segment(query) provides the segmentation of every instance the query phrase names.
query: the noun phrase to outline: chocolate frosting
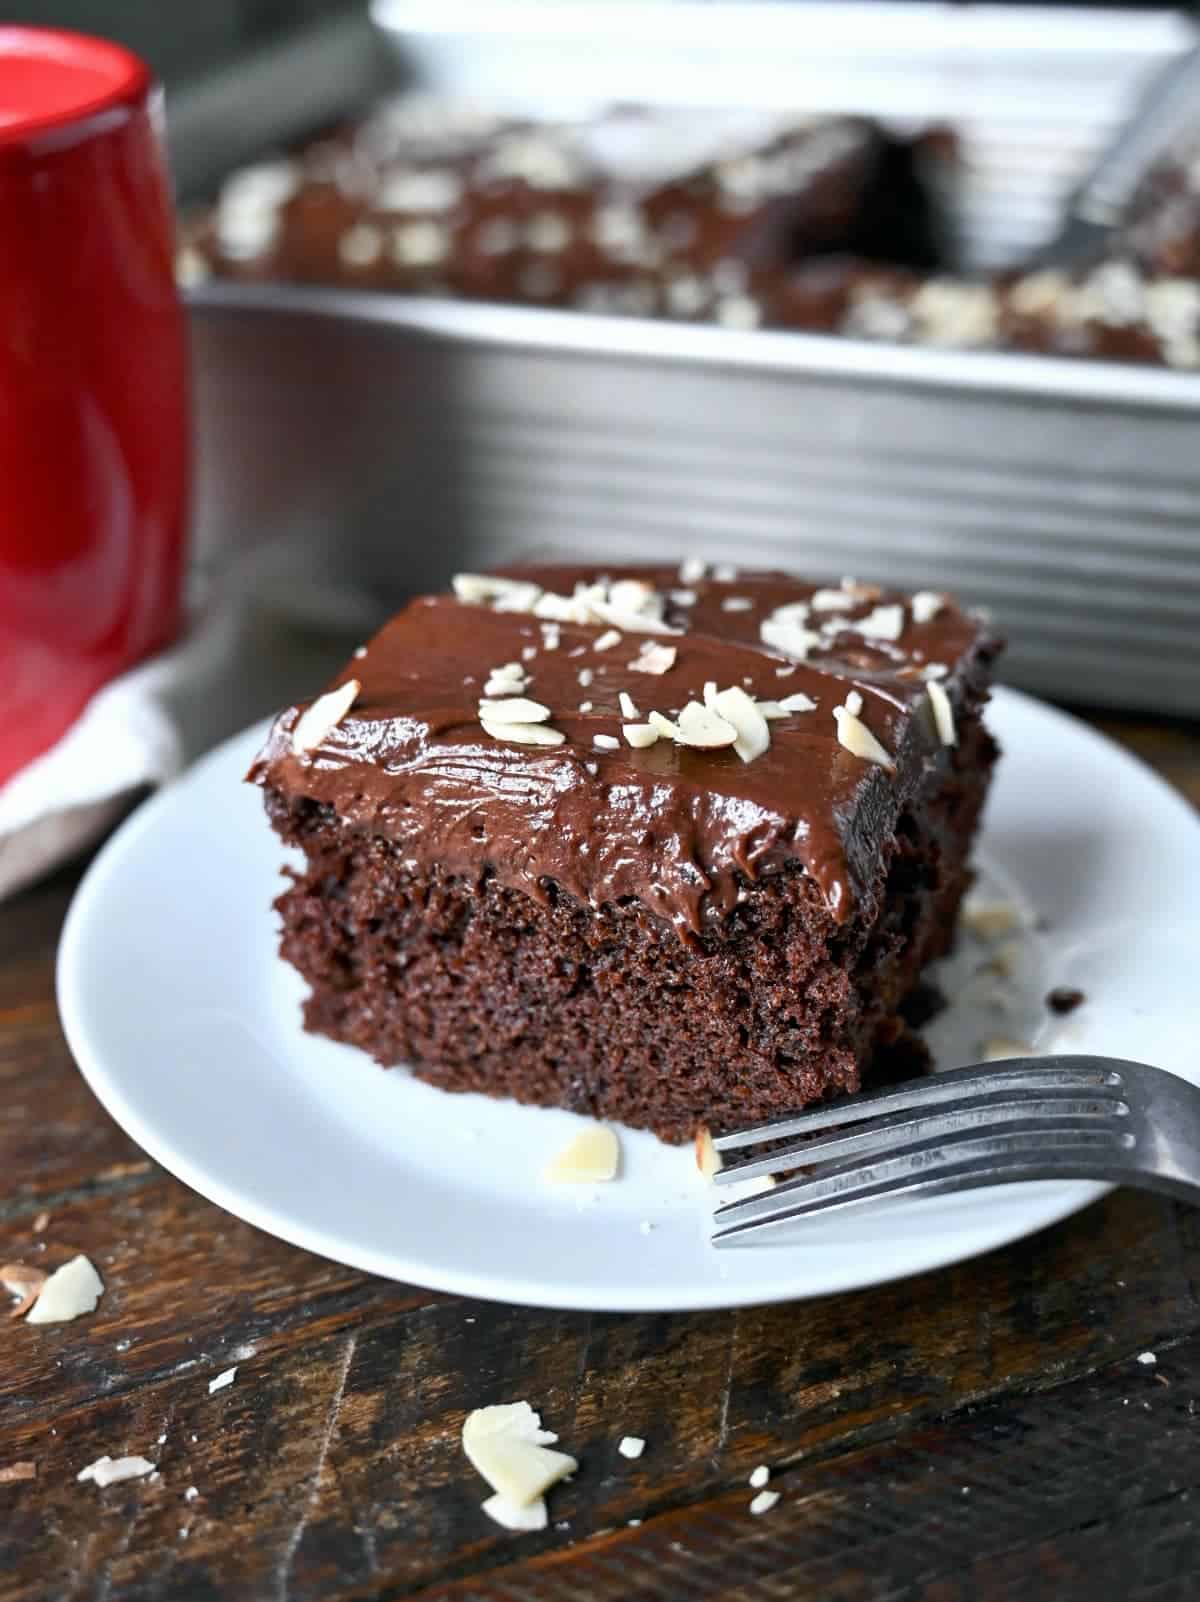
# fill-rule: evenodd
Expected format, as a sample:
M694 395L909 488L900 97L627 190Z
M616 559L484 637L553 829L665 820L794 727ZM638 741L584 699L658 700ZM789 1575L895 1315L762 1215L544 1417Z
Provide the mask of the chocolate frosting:
M952 708L974 703L985 693L987 668L999 645L978 619L945 600L934 617L919 623L900 594L853 591L850 610L812 612L808 625L827 634L803 662L763 645L762 621L780 606L809 601L816 587L778 573L743 572L686 582L671 568L530 566L503 572L559 595L570 596L577 583L638 578L665 597L664 624L680 632L653 636L621 629L619 643L595 649L610 624L547 623L530 613L464 603L447 594L416 599L386 625L333 683L357 678L362 688L349 712L311 752L292 751L292 732L304 706L280 714L248 777L291 797L330 805L350 828L388 838L416 873L435 867L478 881L488 874L541 900L553 885L595 905L634 898L688 937L728 915L759 875L798 864L835 922L843 922L874 889L884 844L929 768L951 759L938 736L922 669L940 664ZM673 717L689 700L702 701L706 680L771 702L803 691L817 708L770 721L771 747L744 763L732 749L693 749L664 738L636 750L622 736L622 724L644 719L651 709ZM491 669L518 660L530 678L523 694L552 710L549 722L567 741L552 748L493 739L479 723L479 703ZM853 689L864 702L860 717L896 765L894 771L863 759L839 744L833 711ZM903 604L903 630L897 640L865 638L853 626L883 604ZM659 676L633 669L647 643L676 647L676 664ZM617 699L623 690L637 706L639 720L624 716ZM621 742L616 749L596 749L597 734Z

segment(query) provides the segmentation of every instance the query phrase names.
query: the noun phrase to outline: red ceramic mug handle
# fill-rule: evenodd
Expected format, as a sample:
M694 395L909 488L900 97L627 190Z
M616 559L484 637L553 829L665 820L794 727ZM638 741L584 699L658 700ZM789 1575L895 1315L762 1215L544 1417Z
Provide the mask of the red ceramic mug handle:
M104 682L169 641L179 628L188 498L188 394L185 331L173 274L173 225L162 141L160 97L143 62L117 45L57 30L0 26L0 553L0 783L58 740Z

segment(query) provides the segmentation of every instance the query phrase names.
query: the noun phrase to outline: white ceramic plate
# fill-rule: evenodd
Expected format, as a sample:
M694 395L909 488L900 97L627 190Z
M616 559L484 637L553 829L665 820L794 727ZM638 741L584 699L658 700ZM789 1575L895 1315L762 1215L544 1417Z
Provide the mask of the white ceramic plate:
M539 1172L580 1123L573 1115L441 1093L344 1047L304 1035L299 1025L300 980L277 959L273 900L283 853L266 825L258 792L240 781L264 731L256 728L223 745L134 815L98 856L79 890L62 936L58 980L62 1021L79 1065L108 1111L155 1159L197 1190L255 1225L313 1251L387 1277L485 1298L593 1310L662 1310L729 1306L848 1290L960 1260L1041 1228L1094 1200L1103 1187L1074 1183L1015 1186L811 1221L792 1240L716 1252L707 1242L713 1192L698 1177L690 1149L668 1149L646 1134L624 1133L622 1177L604 1187L546 1187ZM981 1035L1017 1033L1043 1046L1140 1058L1194 1077L1200 1072L1192 951L1184 932L1200 887L1200 825L1188 806L1139 763L1080 723L1012 691L997 692L990 719L1004 749L980 851L989 875L1014 892L1029 915L1011 982L978 972L982 952L968 941L946 975L957 1000L932 1033L942 1066L975 1055ZM1040 1000L1049 986L1078 983L1089 1000L1066 1020L1054 1020Z

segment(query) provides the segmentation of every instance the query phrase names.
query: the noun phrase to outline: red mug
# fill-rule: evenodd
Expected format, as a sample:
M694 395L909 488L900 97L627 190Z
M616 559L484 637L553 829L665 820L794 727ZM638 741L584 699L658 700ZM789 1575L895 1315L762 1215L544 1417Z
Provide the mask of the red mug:
M118 45L59 30L0 26L0 783L61 738L102 684L173 639L180 625L189 479L188 383L185 327L175 284L173 222L162 134L161 95L142 61Z

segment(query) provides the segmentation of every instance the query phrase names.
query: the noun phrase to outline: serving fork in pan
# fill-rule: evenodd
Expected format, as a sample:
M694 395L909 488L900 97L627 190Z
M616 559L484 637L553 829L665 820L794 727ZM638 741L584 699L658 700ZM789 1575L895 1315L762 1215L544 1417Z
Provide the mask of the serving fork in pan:
M743 1196L717 1209L713 1239L720 1247L771 1240L779 1226L851 1206L931 1196L1020 1181L1091 1180L1146 1189L1200 1204L1200 1088L1166 1071L1135 1062L1100 1057L1067 1055L1017 1059L950 1070L716 1137L713 1143L720 1154L768 1149L717 1171L717 1186L780 1174L788 1176L770 1189Z

